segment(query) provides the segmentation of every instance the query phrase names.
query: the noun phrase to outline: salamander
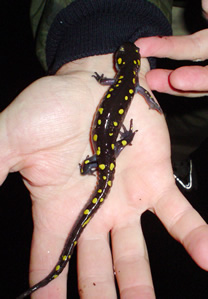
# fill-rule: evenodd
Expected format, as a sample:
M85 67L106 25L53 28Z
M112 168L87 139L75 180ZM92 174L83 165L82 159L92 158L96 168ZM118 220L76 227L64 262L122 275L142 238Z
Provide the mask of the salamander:
M134 95L137 92L144 96L150 108L162 113L160 106L154 100L147 90L139 85L138 77L138 73L140 69L140 58L139 49L132 43L127 42L120 46L115 55L115 66L117 73L115 79L110 79L96 73L92 76L101 84L110 86L97 109L91 131L91 139L94 153L91 157L87 157L80 166L80 173L83 175L88 174L92 174L97 170L98 182L96 187L85 206L81 211L65 242L65 244L57 263L49 274L42 280L20 295L17 299L25 298L35 291L44 286L59 276L70 259L79 237L82 232L92 217L104 201L112 187L116 164L116 159L120 153L126 146L131 144L136 131L133 131L133 120L130 121L130 127L128 131L123 124L125 116L129 108Z

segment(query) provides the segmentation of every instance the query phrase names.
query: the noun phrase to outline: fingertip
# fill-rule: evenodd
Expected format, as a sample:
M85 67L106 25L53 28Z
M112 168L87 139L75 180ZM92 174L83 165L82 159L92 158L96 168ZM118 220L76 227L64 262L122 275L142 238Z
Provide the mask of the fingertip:
M199 91L197 92L203 91L207 91L208 77L208 68L200 66L185 66L177 69L171 72L169 77L170 83L174 88L179 90L186 91Z
M186 81L183 76L183 70L184 69L179 68L175 70L171 73L170 72L169 79L170 85L172 86L176 89L180 90L184 90L186 87L185 88ZM186 76L186 74L184 74L185 78Z
M160 47L161 42L160 44L161 37L157 36L152 36L154 37L147 37L139 38L135 43L140 49L140 53L142 57L146 57L155 56L155 55L158 51L158 47L159 49Z

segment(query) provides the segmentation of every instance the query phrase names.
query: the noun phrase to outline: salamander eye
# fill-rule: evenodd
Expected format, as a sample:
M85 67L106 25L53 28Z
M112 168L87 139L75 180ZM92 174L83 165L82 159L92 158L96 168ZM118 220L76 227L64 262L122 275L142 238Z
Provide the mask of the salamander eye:
M125 50L123 46L122 45L119 49L119 52L124 52Z

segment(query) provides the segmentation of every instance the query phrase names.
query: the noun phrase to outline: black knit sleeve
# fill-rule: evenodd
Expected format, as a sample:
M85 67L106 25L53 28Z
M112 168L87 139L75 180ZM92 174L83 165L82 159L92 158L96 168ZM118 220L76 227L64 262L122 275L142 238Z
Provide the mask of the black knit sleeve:
M47 64L49 69L49 73L53 74L65 63L81 58L95 55L111 53L115 51L123 42L128 41L133 42L140 37L160 35L171 35L171 27L168 21L162 12L153 4L145 0L78 0L73 2L58 14L51 27L48 34L46 49Z

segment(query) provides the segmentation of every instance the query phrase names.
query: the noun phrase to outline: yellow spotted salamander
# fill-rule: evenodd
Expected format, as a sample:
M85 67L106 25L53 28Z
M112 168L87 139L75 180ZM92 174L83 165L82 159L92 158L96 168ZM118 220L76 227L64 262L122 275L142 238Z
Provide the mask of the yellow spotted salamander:
M130 144L134 137L136 131L133 132L133 122L131 119L129 131L124 127L123 122L134 95L137 92L143 95L148 103L150 108L162 113L160 106L154 100L150 94L143 88L139 85L138 78L138 73L140 69L140 57L139 50L133 43L125 43L115 52L115 64L117 72L115 79L111 79L105 78L103 74L101 76L96 73L92 76L100 83L106 85L111 85L100 104L97 110L92 128L91 135L94 154L92 157L87 157L80 166L80 171L82 175L87 174L93 174L96 170L98 173L98 185L85 206L79 215L65 243L64 247L57 263L51 272L42 280L33 286L16 299L24 298L40 288L46 285L51 281L59 276L70 259L78 239L85 227L109 193L114 178L115 168L115 160L125 146ZM119 133L121 138L118 140Z

